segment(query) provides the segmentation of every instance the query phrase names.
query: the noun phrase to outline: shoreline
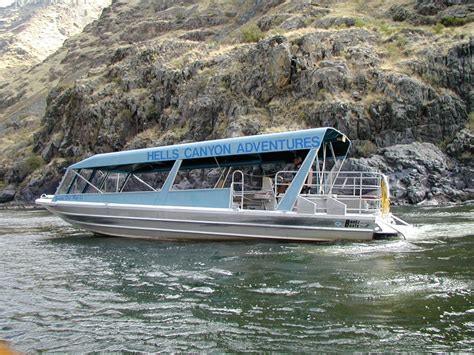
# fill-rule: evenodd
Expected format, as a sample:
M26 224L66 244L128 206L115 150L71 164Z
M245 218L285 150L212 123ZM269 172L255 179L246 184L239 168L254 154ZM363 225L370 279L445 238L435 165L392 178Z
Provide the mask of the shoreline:
M36 204L26 204L24 205L0 205L0 211L7 210L17 210L21 211L36 210L46 210L44 207L35 205Z

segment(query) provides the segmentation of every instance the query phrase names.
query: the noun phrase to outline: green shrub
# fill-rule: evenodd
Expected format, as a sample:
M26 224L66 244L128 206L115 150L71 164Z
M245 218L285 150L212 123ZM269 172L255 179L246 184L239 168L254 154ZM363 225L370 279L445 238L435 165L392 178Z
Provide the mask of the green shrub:
M242 42L249 43L257 42L264 38L264 34L257 25L253 24L245 27L241 30L242 40Z
M357 18L355 21L354 26L358 28L362 28L367 26L366 20L365 22L363 19Z
M39 168L43 165L44 162L43 162L42 158L36 155L31 155L27 157L26 157L24 161L25 167L28 170L26 171L32 172Z
M376 153L377 149L377 147L372 141L366 140L367 141L363 141L360 145L357 146L357 153L362 157L368 157Z
M304 19L303 24L304 22L304 27L307 27L311 25L315 20L315 18L313 17L308 17Z
M466 128L467 128L473 132L474 132L474 111L472 111L469 113L468 120L466 123Z
M386 35L392 35L396 30L397 29L391 26L386 23L382 22L379 26L380 31Z
M122 84L122 78L118 76L111 78L111 82L112 82L118 86L121 86Z
M16 170L20 180L22 180L27 176L39 168L43 166L44 162L40 157L31 153L24 158L16 163L13 168Z
M442 23L438 22L437 24L432 27L433 32L437 34L439 34L443 31L445 27Z
M118 125L120 125L123 127L128 127L128 126L132 119L133 115L129 108L123 108L123 109L119 111L115 119L115 123Z
M451 144L452 139L448 138L446 138L442 139L439 143L439 146L442 151L446 152L447 147L450 142Z
M210 78L208 77L204 77L204 76L197 79L197 83L198 91L201 92L205 90L208 86L210 81Z
M386 48L387 57L393 60L397 60L400 59L401 55L401 52L399 47L394 43L389 43Z
M396 46L401 49L405 49L404 48L408 43L408 42L407 38L401 35L397 35L397 37L395 43Z
M176 14L176 19L177 23L182 23L185 19L186 17L184 13L180 13Z
M462 18L451 16L446 16L442 18L440 22L441 24L447 27L451 27L460 26L464 25L470 21L466 18Z
M323 100L329 99L331 95L329 91L327 89L323 88L322 87L319 91L319 94Z
M436 86L440 84L439 80L435 76L425 73L424 72L421 76L421 79L425 82L433 86Z

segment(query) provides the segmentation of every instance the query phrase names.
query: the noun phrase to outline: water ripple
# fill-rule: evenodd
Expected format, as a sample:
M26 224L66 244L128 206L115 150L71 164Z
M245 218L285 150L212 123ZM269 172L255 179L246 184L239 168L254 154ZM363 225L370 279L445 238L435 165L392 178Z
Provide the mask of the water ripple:
M123 352L218 352L271 351L293 352L336 351L421 351L426 352L469 351L473 350L474 272L471 266L474 255L473 218L472 208L408 209L402 217L418 221L417 232L405 240L326 244L282 243L163 243L115 238L99 238L77 230L44 212L0 212L0 338L10 341L15 349L26 352Z

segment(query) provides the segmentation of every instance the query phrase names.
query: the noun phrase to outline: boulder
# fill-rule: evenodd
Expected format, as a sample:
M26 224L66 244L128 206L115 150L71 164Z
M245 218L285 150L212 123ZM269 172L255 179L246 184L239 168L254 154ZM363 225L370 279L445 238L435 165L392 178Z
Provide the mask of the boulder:
M430 16L431 15L436 15L439 11L443 10L448 6L449 2L450 1L444 0L417 0L417 3L415 7L416 11L421 14Z
M351 27L355 25L356 21L356 19L351 17L336 17L326 16L315 21L313 24L314 27L323 28L327 29L333 27L338 27L342 26L347 27Z
M447 145L447 153L452 156L460 160L464 160L469 164L474 164L473 158L474 156L474 136L473 132L468 129L464 129L457 133L452 142Z
M65 171L65 168L70 164L65 160L54 160L54 161L38 170L32 174L25 185L19 188L15 199L30 203L32 203L43 194L54 194Z
M11 184L6 187L0 192L0 203L4 203L12 201L15 197L16 193L16 185L12 184Z

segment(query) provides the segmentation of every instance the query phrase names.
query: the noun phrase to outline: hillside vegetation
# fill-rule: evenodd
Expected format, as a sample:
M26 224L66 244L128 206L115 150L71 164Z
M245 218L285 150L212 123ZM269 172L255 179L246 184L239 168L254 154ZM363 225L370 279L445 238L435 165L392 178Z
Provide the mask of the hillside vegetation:
M16 72L20 69L24 69L40 62L60 48L65 39L81 32L85 25L98 18L103 8L111 4L111 0L91 0L85 1L63 0L27 0L18 1L19 5L11 5L7 7L0 7L0 74L5 75L0 81L9 81L12 71Z

